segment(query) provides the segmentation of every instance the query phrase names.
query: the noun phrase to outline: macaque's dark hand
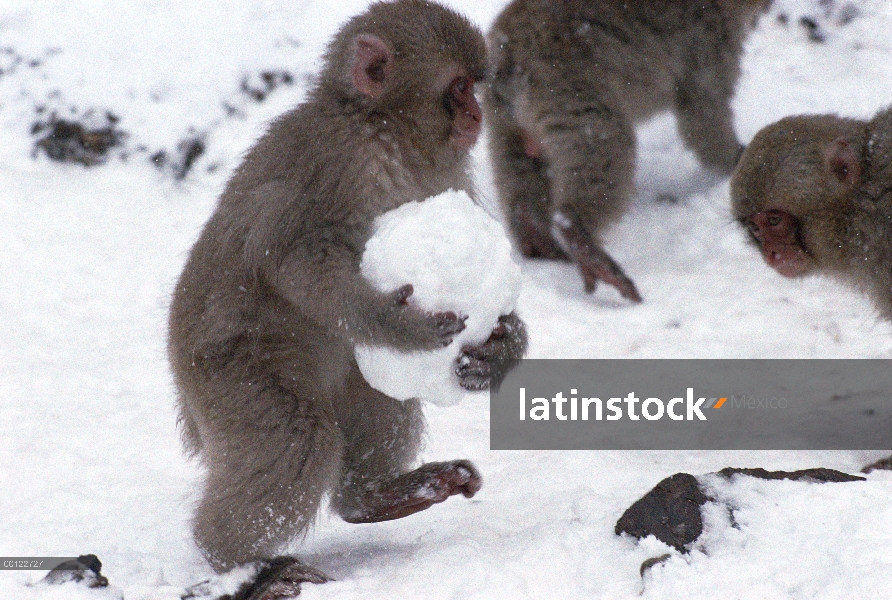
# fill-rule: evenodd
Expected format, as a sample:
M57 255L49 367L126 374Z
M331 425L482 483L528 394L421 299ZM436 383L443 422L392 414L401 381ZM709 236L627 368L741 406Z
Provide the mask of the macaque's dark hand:
M456 360L457 365L455 371L461 387L470 391L484 391L490 388L490 367L488 357L491 351L488 347L494 339L490 337L485 343L477 346L465 346Z
M619 266L591 237L576 214L567 208L555 213L554 220L555 233L562 238L572 259L577 265L583 278L586 292L590 293L594 292L598 281L614 286L622 296L636 303L641 303L642 299L634 284L625 274Z
M525 354L528 342L524 323L513 312L508 315L502 315L490 336L483 344L463 347L456 361L457 365L455 370L462 388L471 391L481 391L491 388L497 390L506 375Z
M451 311L431 313L421 310L410 305L408 301L414 290L412 284L406 284L391 294L392 303L401 327L405 332L407 339L415 341L415 347L409 346L405 349L430 350L448 346L453 340L454 336L465 329L467 316L460 316Z

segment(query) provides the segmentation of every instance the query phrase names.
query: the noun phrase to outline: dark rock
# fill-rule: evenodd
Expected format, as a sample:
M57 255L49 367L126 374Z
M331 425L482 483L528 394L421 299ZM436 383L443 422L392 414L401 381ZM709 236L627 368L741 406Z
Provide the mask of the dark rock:
M861 472L866 474L871 472L874 470L892 470L892 456L878 460L868 465L861 469Z
M649 558L642 562L639 572L640 576L643 578L647 571L648 571L655 566L664 562L670 558L671 554L667 553L659 556Z
M47 120L34 123L31 129L32 135L43 135L35 143L35 154L41 151L54 161L78 163L88 167L105 163L111 148L121 145L127 134L116 128L119 118L111 113L106 113L103 126L91 127L78 120L71 120L60 118L53 112Z
M202 137L198 136L181 141L177 147L179 158L174 173L176 179L183 179L191 169L196 159L202 155L206 150L206 146Z
M802 16L799 20L799 24L806 29L809 40L816 43L822 43L826 41L826 35L821 28L818 22L810 16Z
M295 85L295 76L286 70L269 69L247 74L241 79L240 88L231 100L221 102L222 115L201 127L189 127L187 134L173 145L149 148L138 140L130 140L131 136L119 127L120 117L110 112L103 113L91 109L83 111L77 107L64 105L62 90L54 89L48 93L45 102L34 103L35 117L30 134L35 137L32 155L44 154L53 161L78 163L89 167L106 163L114 148L119 159L125 161L136 154L147 157L153 164L178 180L184 179L194 168L197 162L207 151L209 135L228 118L245 118L245 107L254 102L262 102L279 87ZM10 47L0 47L0 76L10 75L20 68L43 69L49 57L62 52L56 48L48 49L42 57L24 57ZM151 93L150 97L155 103L164 101L163 96ZM220 165L214 164L207 167L209 172L217 169Z
M90 588L107 587L109 583L106 577L101 574L102 563L95 554L80 555L77 559L64 562L52 570L41 580L45 583L55 585L70 582L82 582Z
M661 481L649 492L626 510L615 526L616 534L626 533L640 539L653 535L658 539L684 553L688 552L690 544L698 538L703 530L701 506L714 499L706 495L700 488L697 479L691 474L679 473ZM717 474L729 479L736 474L768 480L788 480L820 483L864 481L864 477L852 475L831 469L817 468L794 471L770 471L760 468L729 468L721 469ZM878 463L888 464L888 468L892 468L892 457ZM730 516L733 526L733 512Z
M293 76L289 72L282 70L267 70L260 73L258 77L259 81L249 76L244 77L241 83L241 91L257 102L262 102L272 92L281 85L290 86L293 82Z
M709 499L700 489L697 479L692 475L685 473L679 473L661 481L649 492L630 507L616 523L615 532L619 534L626 533L640 539L651 535L682 552L687 552L686 546L696 540L702 532L702 519L700 509Z
M835 482L842 482L865 481L864 477L857 476L826 468L816 468L800 470L791 472L781 471L770 471L760 468L734 468L728 467L719 471L719 475L728 478L736 474L744 475L767 480L782 480L807 481L820 483Z
M152 154L149 159L158 169L165 169L172 173L175 179L183 180L193 167L195 162L206 150L206 146L203 135L192 132L190 136L180 141L175 152L171 154L164 150L160 150Z
M854 4L848 3L841 8L837 17L837 21L839 25L844 26L849 24L861 15L861 10Z

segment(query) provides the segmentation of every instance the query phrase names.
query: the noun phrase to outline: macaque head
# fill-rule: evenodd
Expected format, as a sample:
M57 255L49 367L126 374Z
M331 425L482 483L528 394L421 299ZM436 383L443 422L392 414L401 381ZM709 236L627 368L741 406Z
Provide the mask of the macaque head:
M768 264L785 277L797 277L841 264L847 243L846 225L862 175L861 154L863 123L831 116L800 116L786 118L760 131L744 152L731 180L732 209L735 217L748 231Z
M464 152L474 145L481 129L482 113L474 94L474 85L486 75L486 50L483 35L467 19L437 4L423 0L403 0L399 2L380 2L372 5L368 12L347 24L329 48L329 59L330 85L340 85L343 94L368 113L410 126L416 135L433 142L443 142Z

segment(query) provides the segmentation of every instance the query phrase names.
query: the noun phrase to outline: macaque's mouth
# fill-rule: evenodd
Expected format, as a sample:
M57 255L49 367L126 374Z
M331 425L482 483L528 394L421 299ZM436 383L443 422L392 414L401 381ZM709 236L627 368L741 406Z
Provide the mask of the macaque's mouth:
M469 149L476 144L479 134L479 127L477 128L465 130L454 128L451 133L451 142L460 149L464 150Z
M772 251L764 253L764 258L768 265L782 275L789 278L795 278L804 275L807 270L808 262L808 255L802 247L790 246L781 251Z

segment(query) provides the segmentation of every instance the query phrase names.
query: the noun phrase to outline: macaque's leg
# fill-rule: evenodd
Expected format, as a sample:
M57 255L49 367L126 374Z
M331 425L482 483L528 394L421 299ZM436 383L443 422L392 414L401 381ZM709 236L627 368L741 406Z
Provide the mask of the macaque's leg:
M239 565L272 557L282 543L305 531L317 513L322 496L335 486L340 471L343 440L330 411L324 411L325 403L318 400L309 401L296 395L275 377L257 380L241 379L242 373L228 373L208 383L208 399L229 393L228 401L243 407L231 414L209 410L202 411L206 419L202 425L203 456L208 471L205 489L193 523L196 542L216 570L220 572Z
M424 427L420 404L417 400L397 401L371 388L354 366L344 399L341 425L348 443L345 449L343 475L340 491L333 500L333 507L344 520L353 523L367 523L396 519L419 512L458 493L470 498L480 489L481 477L470 461L460 460L425 464L414 470L409 470L417 455Z
M524 133L509 115L508 108L493 101L498 108L491 112L490 121L491 130L490 149L500 198L511 228L522 255L533 258L538 257L549 259L567 260L567 255L553 239L551 229L551 203L547 173L547 165L542 156L541 145L528 133Z
M698 156L702 163L723 175L728 175L732 172L744 149L738 140L734 130L731 103L733 92L733 81L728 81L717 75L708 77L696 73L679 83L676 94L676 113L680 134L686 143Z
M552 236L579 268L586 292L593 292L599 280L616 287L623 297L639 303L641 298L634 284L601 246L600 235L611 224L622 215L633 193L636 139L632 124L606 93L593 89L588 80L549 81L546 76L547 85L530 89L529 96L539 118L538 128L542 131L542 155L549 165L550 190L553 206L550 223ZM556 105L551 89L563 89L567 96L565 104ZM570 94L569 89L579 93Z

